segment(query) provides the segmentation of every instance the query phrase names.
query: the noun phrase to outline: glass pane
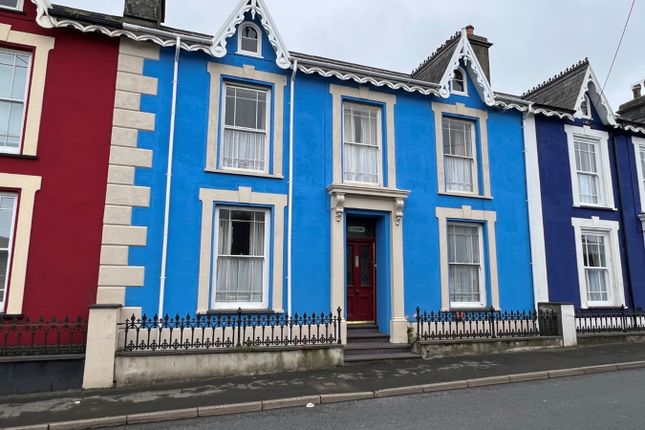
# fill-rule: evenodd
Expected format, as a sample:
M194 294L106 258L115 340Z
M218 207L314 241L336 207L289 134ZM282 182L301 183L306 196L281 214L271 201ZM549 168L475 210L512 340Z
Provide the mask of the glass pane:
M3 206L7 206L7 208L0 208L0 250L8 250L10 243L10 238L12 233L13 227L13 209L15 202L15 198L7 197L3 197L1 198Z
M459 70L455 70L454 77L452 83L453 92L454 91L461 92L464 92L465 85L463 73Z
M449 274L450 302L471 303L480 303L480 293L479 268L476 266L454 266L450 266Z
M479 227L454 224L448 225L448 243L449 263L475 264L480 264Z
M222 163L223 167L227 167L258 171L265 171L265 164L267 139L266 134L248 131L225 129L223 134L222 157Z
M264 258L219 257L218 261L216 279L216 291L215 298L216 302L248 302L257 303L263 301L263 278Z
M354 282L353 281L353 264L354 260L353 247L349 245L346 248L346 286L352 286Z
M603 302L608 300L608 273L606 269L586 269L587 293L587 299L590 301L596 301Z
M242 41L241 46L242 50L248 52L257 53L258 51L258 43L259 43L257 39L251 39L244 37L242 37Z
M458 157L446 156L444 158L444 173L446 190L451 191L472 192L474 188L473 178L474 162L472 159Z
M370 183L379 183L379 154L378 147L374 147L355 144L344 143L344 156L343 160L344 174L344 180L348 181Z
M18 0L0 0L0 6L12 8L17 8L18 4Z
M11 61L11 65L6 64L7 59L8 55L0 51L0 98L8 98L11 96L11 92L13 79L13 61Z
M256 129L257 123L257 92L250 90L238 88L236 94L235 125L238 127L250 128L251 129Z
M378 128L377 120L378 112L377 108L373 108L368 106L362 106L351 104L345 104L344 109L344 141L347 143L358 143L371 146L378 146Z
M231 126L235 126L235 92L236 92L235 88L227 87L226 96L226 103L225 110L226 112L225 125Z
M579 173L578 175L580 194L580 199L582 203L599 204L599 179L597 175Z
M11 97L16 100L24 101L25 97L27 78L27 69L25 65L16 67L14 72L13 89ZM19 63L23 63L22 61L18 60Z
M7 102L0 101L0 145L4 144L6 140L6 136L8 135L11 106L11 103Z
M23 103L12 103L11 105L9 123L8 135L14 143L19 139L21 134L23 121Z
M462 121L449 118L443 118L443 139L444 155L451 155L465 157L473 157L472 127L472 123L466 121Z
M9 254L8 251L0 251L0 302L4 302L4 298L6 291L6 283L8 275L8 269L9 263L8 259Z
M361 287L371 287L371 278L370 274L371 272L370 268L371 256L371 246L361 246L360 264L361 282Z

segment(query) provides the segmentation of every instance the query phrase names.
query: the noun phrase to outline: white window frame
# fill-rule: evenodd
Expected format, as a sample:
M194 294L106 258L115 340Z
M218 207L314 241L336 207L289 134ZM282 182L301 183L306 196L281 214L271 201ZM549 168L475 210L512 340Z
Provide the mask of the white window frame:
M8 198L12 198L14 203L13 204L11 222L8 245L7 246L7 264L3 292L0 296L0 313L4 313L6 308L6 304L8 296L9 280L12 266L13 248L15 235L19 196L15 193L0 192L0 197Z
M357 102L350 100L343 100L341 112L341 158L342 156L341 171L342 179L343 183L366 185L367 186L383 186L383 134L382 107L370 104ZM344 127L345 121L345 107L349 105L358 106L362 108L367 108L376 111L377 133L377 172L378 178L377 182L369 182L353 181L345 179L345 171L344 167L345 163L344 157L345 143L345 131Z
M632 137L632 141L633 143L636 163L638 186L641 204L641 213L645 214L645 172L642 165L641 158L641 153L645 154L645 138Z
M21 121L21 126L18 146L14 148L5 146L0 146L0 153L14 154L18 154L22 151L24 135L25 135L26 120L29 102L29 93L31 86L31 78L33 62L33 53L31 52L4 48L0 46L0 52L4 52L14 54L26 55L30 58L27 66L23 102L23 111ZM0 98L0 100L10 102L17 102L13 99L6 99Z
M468 196L475 195L479 195L479 171L477 129L474 120L467 118L461 118L443 114L441 122L441 132L442 138L441 145L444 180L444 188L443 192L447 194L464 195ZM447 157L460 158L468 158L452 155L446 155L443 139L443 125L445 120L452 120L469 124L471 128L472 148L471 147L473 161L471 174L472 178L472 191L450 190L448 188L448 184L446 180L445 159Z
M465 70L460 67L456 69L455 68L455 72L459 71L461 73L463 81L463 91L459 91L454 89L453 84L455 77L454 77L450 81L450 91L452 94L464 96L468 96L468 83Z
M573 195L573 207L580 207L603 208L617 210L615 206L612 176L609 153L609 134L606 132L592 129L588 126L581 127L569 125L565 125L565 131L567 135L570 170ZM585 203L580 200L580 188L579 184L575 153L575 137L577 136L588 139L593 139L598 140L598 157L597 164L599 180L599 204Z
M239 26L238 31L238 45L237 54L254 57L262 58L262 42L263 38L261 29L255 24L251 22L244 22ZM258 36L258 40L257 51L247 51L242 48L242 30L247 27L251 27L256 31Z
M220 170L244 173L258 173L267 175L269 172L270 159L269 159L272 143L271 136L272 94L271 89L258 86L248 85L242 83L224 81L223 86L221 105L221 127L219 141L220 143L219 148L218 165ZM226 126L226 106L227 90L229 87L240 88L258 91L262 91L266 92L266 107L265 111L266 117L265 121L266 127L265 133L266 137L264 170L260 170L229 167L225 166L223 162L224 146L224 133L227 128L240 131L246 131L258 133L256 129L249 129L238 127Z
M449 233L450 226L459 226L477 228L479 239L479 293L480 297L478 302L454 302L450 299L450 309L483 308L487 306L487 292L486 272L485 255L484 251L485 247L483 231L484 226L481 224L464 222L449 220L446 227ZM448 271L450 271L450 266L457 263L450 263L448 256ZM448 241L450 238L448 232ZM449 294L451 291L449 286L449 288Z
M619 307L625 305L624 288L620 250L619 239L618 233L620 229L620 224L616 221L612 221L600 220L597 216L590 219L573 218L572 221L575 237L578 277L581 308L604 307ZM605 246L607 254L609 276L608 299L606 302L591 302L587 300L587 287L582 238L582 234L589 234L604 235L607 242Z
M583 101L580 106L581 118L586 119L591 119L592 117L592 109L590 97L589 97L588 93L585 93L584 96ZM586 110L584 109L583 108L583 103L586 104Z
M213 270L213 274L211 282L211 289L210 310L236 310L240 309L262 310L268 308L269 295L269 270L271 262L270 254L271 230L271 210L265 207L243 206L216 205L213 229L214 233L213 247L212 250L213 260L212 264ZM265 225L264 232L265 236L264 245L264 251L263 278L262 282L263 288L262 294L263 300L260 302L216 302L216 295L217 277L219 250L219 230L220 212L222 209L236 211L261 212L265 213Z
M16 7L13 7L0 5L0 10L6 10L17 11L22 12L24 9L24 0L17 0L17 2Z

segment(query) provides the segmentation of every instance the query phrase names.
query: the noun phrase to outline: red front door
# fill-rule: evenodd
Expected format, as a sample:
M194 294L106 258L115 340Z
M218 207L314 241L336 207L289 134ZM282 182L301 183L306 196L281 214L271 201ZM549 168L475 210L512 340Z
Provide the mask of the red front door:
M346 267L347 321L375 321L375 242L372 223L362 220L356 221L349 219L347 225Z

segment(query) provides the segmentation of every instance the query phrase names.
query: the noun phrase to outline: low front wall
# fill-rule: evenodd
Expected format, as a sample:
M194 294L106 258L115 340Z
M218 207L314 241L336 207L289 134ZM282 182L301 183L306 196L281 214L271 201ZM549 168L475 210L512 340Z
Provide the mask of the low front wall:
M47 356L19 357L0 357L0 395L20 394L77 389L81 388L84 364L84 355Z
M336 345L328 346L310 346L254 350L248 349L197 351L187 351L143 353L137 352L122 352L117 355L115 366L115 380L117 386L136 385L196 379L270 374L281 372L302 371L343 366L344 355L342 346Z
M562 337L532 337L530 338L507 338L485 339L467 339L436 341L426 341L416 342L413 347L414 352L418 353L425 359L439 358L449 356L458 356L515 352L521 352L539 349L563 347Z
M645 332L639 333L622 333L606 333L584 334L577 334L578 345L585 346L618 343L634 343L645 342Z

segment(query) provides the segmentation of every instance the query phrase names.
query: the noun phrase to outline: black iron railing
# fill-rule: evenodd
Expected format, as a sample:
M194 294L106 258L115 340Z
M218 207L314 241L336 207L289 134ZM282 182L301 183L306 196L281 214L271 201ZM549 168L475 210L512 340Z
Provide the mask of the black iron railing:
M641 309L633 309L621 308L619 309L577 309L575 312L576 332L580 334L634 332L645 331L645 312Z
M533 311L501 311L492 309L479 311L451 311L423 312L417 307L416 320L417 341L500 338L513 337L553 336L558 334L557 316L555 312L547 310Z
M67 317L62 319L53 318L49 319L41 318L35 320L15 317L17 318L0 318L0 356L22 356L45 355L74 354L81 354L85 352L87 332L87 321L80 318L73 320Z
M249 348L261 348L334 344L341 344L341 308L336 313L306 314L289 316L285 314L245 314L240 310L233 314L218 314L191 316L159 317L148 318L144 316L138 319L134 316L122 323L118 323L120 335L123 336L120 348L124 351L165 351Z

